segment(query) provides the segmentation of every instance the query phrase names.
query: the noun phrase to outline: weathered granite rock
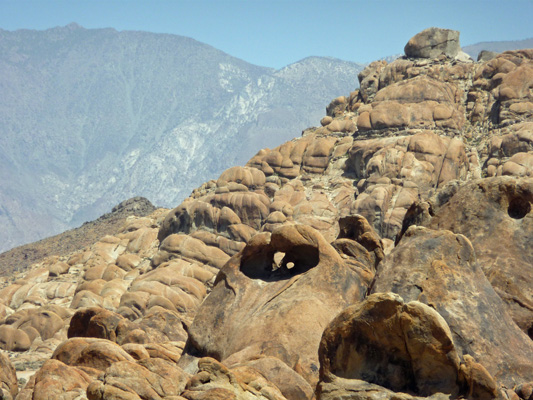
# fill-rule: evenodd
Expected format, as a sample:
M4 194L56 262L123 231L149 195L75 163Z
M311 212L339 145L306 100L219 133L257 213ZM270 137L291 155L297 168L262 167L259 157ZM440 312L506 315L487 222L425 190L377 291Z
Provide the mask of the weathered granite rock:
M278 388L255 371L242 369L235 371L230 370L222 364L212 358L205 357L198 361L198 373L192 377L187 383L186 390L181 394L185 399L190 400L213 399L229 399L286 400Z
M240 365L230 366L232 371L241 371L245 368L247 369L251 368L258 371L264 378L276 386L288 400L311 399L314 394L314 388L299 374L278 358L277 357L262 357L252 360ZM240 372L239 376L243 376Z
M442 54L443 54L451 58L455 57L460 51L459 32L447 29L437 28L433 27L424 30L411 38L404 48L405 53L407 57L422 58L435 58Z
M94 380L87 395L96 398L166 398L174 400L212 398L312 399L318 376L318 347L323 330L341 310L369 306L358 303L375 290L398 292L405 300L387 320L376 318L377 333L390 333L370 352L361 351L354 360L355 349L335 353L335 373L320 381L320 399L443 399L448 397L531 399L531 342L515 325L531 335L531 283L530 182L533 175L533 50L509 51L476 64L456 50L452 32L432 30L416 36L410 43L419 54L369 64L359 76L360 88L330 102L318 128L307 128L300 137L271 149L260 150L244 167L232 167L199 187L175 210L158 210L149 216L128 218L123 227L74 254L47 257L23 273L0 279L0 346L8 350L21 379L26 379L57 351L36 382L34 375L18 396L22 400L38 396L34 389L39 383L43 396L85 398L84 384L64 385L60 374L81 371ZM444 355L445 328L438 314L450 328L452 350L459 358L459 366ZM343 373L367 364L373 378L342 377ZM415 228L412 224L450 229L453 233ZM174 368L178 361L193 377ZM477 255L477 264L468 240L461 233L470 238ZM469 182L486 176L493 180ZM378 363L371 355L384 355Z
M84 367L96 370L105 371L111 365L120 361L133 361L135 360L117 344L106 339L88 338L71 338L64 342L56 348L52 356L53 359L60 361L70 366Z
M533 343L514 323L507 313L503 303L492 287L478 264L472 244L465 236L453 234L449 231L436 231L425 228L412 226L406 232L397 246L380 264L371 293L390 292L398 293L405 301L419 301L432 307L442 316L451 329L452 337L459 355L467 354L473 356L495 379L509 388L533 378Z
M349 304L362 298L365 290L357 273L345 265L339 255L316 230L304 225L285 225L275 230L271 235L266 233L257 235L251 240L242 252L230 259L218 275L213 290L201 306L189 331L189 339L179 366L188 371L197 356L209 355L227 364L241 363L261 355L277 357L291 368L298 366L300 372L307 381L314 385L318 378L318 361L316 356L322 330L335 314Z
M18 385L16 373L15 369L10 361L9 357L3 352L0 352L0 393L3 399L14 399L18 392Z
M454 83L446 83L427 76L419 76L391 84L379 90L373 99L372 106L369 111L370 125L367 129L416 128L435 128L461 130L464 124L464 114L459 105L462 93ZM364 131L366 127L359 124L359 130Z
M364 392L372 389L385 398L394 397L399 391L401 396L449 396L453 398L466 395L470 398L497 398L499 395L496 384L488 372L469 355L465 355L463 363L453 344L452 333L444 319L432 308L415 300L405 304L401 297L392 293L376 293L369 296L361 303L348 307L331 322L324 332L321 342L319 353L321 364L320 376L321 380L317 388L318 399L338 398L331 393L356 392L348 398L365 398Z
M377 293L370 296L363 302L346 309L330 323L322 338L319 352L321 365L321 380L327 380L330 374L343 378L357 379L380 385L397 392L405 392L425 396L440 392L455 396L461 391L458 384L460 359L454 347L451 333L445 321L434 309L416 301L404 303L400 296L389 293Z
M150 399L177 398L184 388L188 377L184 372L173 363L159 359L144 359L137 362L127 361L121 361L113 364L105 370L105 374L98 380L93 381L87 388L87 399L92 400L133 399Z
M533 238L533 215L531 211L533 203L533 179L506 177L500 177L476 181L463 185L446 203L436 210L433 218L428 222L428 226L434 229L446 229L465 236L469 238L476 252L478 262L488 280L502 299L508 312L523 331L533 337L533 294L530 289L533 285L533 253L530 248Z
M394 239L400 231L406 211L420 197L427 197L433 189L442 187L449 181L466 179L468 171L468 163L464 143L460 140L440 136L430 131L421 131L412 135L378 139L372 139L355 141L350 150L348 165L358 181L359 194L351 206L351 213L363 215L382 238Z
M36 373L32 399L44 400L54 398L83 398L88 385L93 379L87 373L80 369L72 366L69 366L58 360L51 359L46 361L40 370Z

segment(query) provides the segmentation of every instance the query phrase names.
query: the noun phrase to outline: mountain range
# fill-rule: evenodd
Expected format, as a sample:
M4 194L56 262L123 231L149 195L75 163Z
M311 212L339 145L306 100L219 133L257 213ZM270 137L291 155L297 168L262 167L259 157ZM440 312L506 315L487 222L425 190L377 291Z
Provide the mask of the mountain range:
M4 228L0 233L0 251L72 228L109 211L112 206L129 197L144 196L159 206L169 207L179 202L203 181L214 178L229 166L244 163L258 148L272 147L298 135L323 115L324 103L336 95L357 86L357 76L363 65L331 58L309 57L279 70L253 65L189 38L173 35L142 32L119 32L113 29L85 29L76 23L43 31L26 30L0 31L0 221Z

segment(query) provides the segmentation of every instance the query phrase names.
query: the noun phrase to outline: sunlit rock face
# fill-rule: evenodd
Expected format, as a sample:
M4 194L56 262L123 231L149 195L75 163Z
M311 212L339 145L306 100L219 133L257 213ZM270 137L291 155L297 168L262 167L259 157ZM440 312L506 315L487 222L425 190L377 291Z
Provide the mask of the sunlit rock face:
M17 395L13 365L26 382L17 398L160 399L274 399L278 400L399 399L531 399L533 377L532 250L533 236L532 117L531 113L533 50L509 51L476 63L447 48L421 56L416 51L440 41L444 30L429 30L409 42L408 55L389 63L380 61L369 64L359 76L361 89L333 98L318 126L279 146L260 150L243 166L233 166L195 189L179 206L125 219L122 227L110 230L87 248L42 259L26 271L4 279L0 291L0 346L7 351L0 374L3 397Z

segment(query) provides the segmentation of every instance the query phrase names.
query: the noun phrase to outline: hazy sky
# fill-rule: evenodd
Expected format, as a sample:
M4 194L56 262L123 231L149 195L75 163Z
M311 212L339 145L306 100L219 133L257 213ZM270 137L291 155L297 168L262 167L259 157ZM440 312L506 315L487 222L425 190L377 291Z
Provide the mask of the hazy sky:
M46 29L75 22L87 28L113 27L118 30L139 30L188 36L255 64L279 68L308 56L329 56L363 63L402 52L405 44L411 36L428 27L435 26L461 31L461 45L467 45L484 41L517 40L533 37L533 0L365 0L181 0L0 0L0 28L5 30L28 29Z

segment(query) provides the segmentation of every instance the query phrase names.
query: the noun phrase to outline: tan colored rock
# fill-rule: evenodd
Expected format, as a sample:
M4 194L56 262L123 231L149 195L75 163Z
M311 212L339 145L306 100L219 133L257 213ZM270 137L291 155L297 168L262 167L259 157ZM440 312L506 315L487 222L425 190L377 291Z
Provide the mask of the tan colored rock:
M51 277L55 277L64 274L68 272L70 268L70 265L64 262L60 261L53 264L49 267L49 276Z
M464 120L463 114L457 104L460 99L460 90L452 83L444 83L426 76L421 76L392 84L380 90L374 98L372 111L370 113L370 121L373 129L402 128L446 128L459 130L463 128Z
M327 167L332 150L337 138L331 138L321 138L314 141L308 146L303 157L303 167L304 171L314 173L322 173Z
M365 103L370 103L379 89L379 77L381 72L387 63L384 61L374 61L367 66L363 71L359 73L358 78L360 85L360 89L359 94ZM358 128L361 129L360 127L364 122L359 119L358 120ZM360 117L363 115L363 111L359 109Z
M4 352L0 352L0 393L4 399L15 398L18 392L18 385L16 373L15 369L12 364L8 356Z
M433 309L419 302L404 303L400 296L389 293L377 293L368 297L364 302L349 307L333 320L324 332L319 351L321 366L320 376L322 381L332 381L331 375L343 378L362 380L385 387L396 392L409 392L422 396L428 396L440 392L455 396L460 393L459 381L459 357L454 347L451 332L443 318Z
M142 344L134 343L126 343L121 346L129 355L131 355L135 360L139 361L138 360L146 359L150 358L150 355L146 349Z
M2 350L13 351L27 351L30 347L32 342L30 338L27 333L10 325L0 325L0 347Z
M108 340L93 338L70 338L57 347L52 356L52 358L60 361L70 366L93 368L97 370L104 371L111 365L119 361L133 361L135 360L117 344Z
M465 354L464 357L464 362L461 366L461 372L468 385L468 398L477 399L491 399L498 398L499 396L498 386L488 371L480 364L476 362L472 356Z
M419 301L432 306L445 319L451 330L453 340L459 354L471 354L498 381L508 387L513 387L519 381L530 380L533 375L533 365L530 361L533 354L533 343L514 323L506 312L503 304L478 265L473 247L466 237L454 234L449 231L435 231L425 228L412 226L406 232L400 242L381 264L371 293L376 293L393 291L398 294L406 301ZM483 310L482 314L472 310Z
M469 166L464 144L461 140L442 137L430 131L422 131L411 136L355 141L350 151L349 166L359 181L358 185L360 193L351 206L351 214L362 214L382 238L394 239L399 234L405 214L411 205L421 196L426 197L435 188L443 187L449 181L466 179ZM392 183L393 178L398 184Z
M533 215L531 211L533 202L533 181L529 178L500 177L475 181L462 187L437 211L435 217L427 224L434 229L448 229L466 236L470 239L476 251L478 261L487 278L505 304L507 310L521 329L531 336L533 332L533 294L530 289L533 284L533 274L530 267L533 263L533 255L530 250L530 238L533 233Z
M277 357L292 369L297 365L305 379L313 385L317 382L318 363L316 353L323 325L332 318L332 310L340 310L349 302L359 298L364 294L359 291L359 278L356 273L345 266L337 252L330 246L318 232L304 225L284 225L270 234L264 233L256 235L242 252L233 257L220 272L212 292L203 302L189 330L189 342L179 363L184 368L194 361L195 355L211 354L230 365L247 361L260 355ZM278 265L274 264L275 253L284 253ZM285 324L288 319L292 324Z
M32 399L36 399L43 400L53 398L78 398L85 395L85 391L92 379L87 373L78 368L66 365L61 361L50 359L45 362L35 376L35 384Z
M87 395L90 400L105 399L150 399L175 398L183 391L187 379L187 375L172 363L159 359L143 359L136 363L131 361L124 361L116 362L107 369L101 380L93 382L87 389Z
M284 400L285 398L277 388L261 377L250 373L244 374L240 371L240 376L244 378L244 382L240 379L230 370L222 364L211 358L206 357L199 360L198 365L198 373L190 378L182 395L186 399L190 400L211 399L231 399Z
M328 116L334 117L339 116L343 114L346 108L347 98L344 96L339 96L330 102L330 103L326 108L326 112Z
M166 263L162 264L158 266L157 270L160 270L163 275L168 279L173 279L168 277L170 277L175 275L193 278L201 282L205 285L206 284L213 279L215 275L209 270L202 266L198 264L190 263L180 259L176 259Z
M126 250L131 253L137 254L141 256L150 256L153 250L157 249L157 243L156 241L158 233L158 229L153 228L149 227L141 227L133 231L121 234L120 238L127 240L127 245ZM118 263L118 256L117 261Z
M220 176L217 182L217 186L222 186L225 184L232 182L242 184L249 189L254 190L257 188L264 186L266 181L264 173L256 168L247 167L235 166L223 172Z
M260 372L261 375L276 386L287 400L292 400L309 399L313 398L314 390L306 380L293 369L290 368L284 363L276 357L262 357L255 360L251 360L242 366L231 366L231 371L243 380L242 377L243 373L242 368L252 368Z
M70 306L73 309L77 309L90 307L97 306L101 307L103 304L103 298L99 295L91 291L87 290L82 290L75 294Z
M13 324L13 327L21 330L25 330L28 328L33 328L38 333L42 340L46 340L53 337L64 325L63 319L53 311L48 309L40 309L36 310L33 310Z
M31 283L43 283L47 281L49 276L49 272L47 268L40 268L32 270L25 274L24 279L26 282Z
M117 258L116 263L117 266L125 271L130 271L138 266L142 260L138 255L130 253L126 253L121 255Z
M326 126L330 124L333 120L334 119L330 116L326 116L322 118L320 122L322 126Z
M155 265L159 265L165 262L178 258L191 262L198 262L203 264L207 264L218 269L222 267L229 258L229 256L221 250L215 247L205 245L202 241L183 234L173 234L164 239L161 245L160 250L153 261Z

